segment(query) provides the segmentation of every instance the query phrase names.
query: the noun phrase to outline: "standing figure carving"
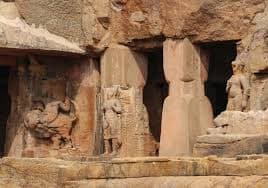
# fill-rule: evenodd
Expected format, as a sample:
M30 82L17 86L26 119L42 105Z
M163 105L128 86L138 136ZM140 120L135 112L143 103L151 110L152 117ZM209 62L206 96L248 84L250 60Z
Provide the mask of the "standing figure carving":
M121 145L120 136L121 122L122 106L120 101L118 98L119 92L119 88L115 85L112 89L108 89L106 95L107 97L104 103L102 108L104 116L103 117L103 123L104 143L104 155L108 155L109 154L113 155L117 155L119 151L119 149Z
M242 112L246 110L247 105L249 97L249 89L250 91L248 79L246 77L243 73L244 69L244 65L239 62L233 62L232 65L234 75L228 80L227 84L226 91L228 94L228 99L227 110L230 111L242 111Z
M62 147L72 147L71 133L72 127L73 129L73 124L77 118L72 108L72 104L70 99L66 98L64 102L60 101L54 101L49 103L45 105L42 101L35 101L34 103L33 110L27 113L24 120L24 124L26 128L30 131L35 138L40 139L50 139L53 145L53 149L59 149Z

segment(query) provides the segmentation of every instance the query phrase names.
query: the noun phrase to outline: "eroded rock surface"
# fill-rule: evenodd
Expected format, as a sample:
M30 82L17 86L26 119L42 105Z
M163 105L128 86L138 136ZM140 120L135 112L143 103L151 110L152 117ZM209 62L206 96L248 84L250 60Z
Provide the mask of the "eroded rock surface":
M148 41L157 41L159 37L189 37L195 41L238 40L246 36L256 14L264 10L264 0L250 1L232 1L202 0L204 1L194 0L186 1L168 0L140 1L136 0L128 1L121 1L95 0L75 1L73 0L53 2L55 1L40 1L29 0L31 1L16 0L16 4L20 13L27 23L31 24L42 25L51 32L64 37L72 41L78 42L82 45L92 48L103 49L108 46L110 42L118 42L126 44L139 40L148 39ZM148 44L142 47L151 47L156 44Z
M54 51L74 53L83 54L84 50L77 45L68 41L65 38L54 35L50 33L44 28L37 28L28 25L23 21L18 18L14 19L15 20L8 19L4 16L0 16L0 45L2 48L6 48L26 50L49 50Z
M69 187L77 187L81 188L88 187L127 187L138 186L142 188L148 187L189 187L193 188L200 187L207 187L224 186L228 188L247 187L252 187L256 185L261 188L265 188L268 184L267 175L267 156L256 156L253 158L247 158L245 156L238 160L234 159L220 159L215 157L203 158L175 158L171 159L167 158L131 158L115 159L111 161L101 162L86 162L40 159L25 159L5 158L0 160L0 185L6 187L14 187L18 188L25 187ZM93 158L87 160L94 160Z

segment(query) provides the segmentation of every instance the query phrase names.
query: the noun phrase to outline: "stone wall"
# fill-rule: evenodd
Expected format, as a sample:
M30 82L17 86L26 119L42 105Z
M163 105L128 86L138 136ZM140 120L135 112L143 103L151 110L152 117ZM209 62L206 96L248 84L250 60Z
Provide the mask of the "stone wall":
M41 56L35 57L14 58L14 63L8 64L5 59L1 59L1 63L7 63L7 66L12 66L10 71L9 90L11 101L11 110L7 124L6 147L6 155L15 157L20 157L28 143L32 147L36 147L36 156L47 156L49 142L45 140L40 139L33 146L27 141L31 142L27 136L28 132L24 127L26 114L31 111L36 101L40 101L45 105L50 104L55 101L64 101L64 98L68 97L73 101L74 107L73 107L78 120L75 124L71 134L74 147L77 149L76 154L84 154L91 155L96 151L98 141L96 137L98 116L97 117L99 94L99 75L98 62L85 58L82 59L78 58L69 59L62 57L53 57ZM53 111L46 111L48 112L53 114Z
M81 162L77 161L71 161L40 159L21 159L5 158L0 160L0 186L19 187L66 187L70 188L75 187L83 188L90 187L94 187L98 188L103 187L129 187L138 186L142 188L153 187L187 187L194 188L198 187L205 188L223 187L230 188L256 187L263 188L267 187L267 158L260 156L241 156L240 158L234 159L221 159L213 157L207 158L179 158L137 158L133 159L125 158L115 160L107 162L102 161L94 162L90 160Z

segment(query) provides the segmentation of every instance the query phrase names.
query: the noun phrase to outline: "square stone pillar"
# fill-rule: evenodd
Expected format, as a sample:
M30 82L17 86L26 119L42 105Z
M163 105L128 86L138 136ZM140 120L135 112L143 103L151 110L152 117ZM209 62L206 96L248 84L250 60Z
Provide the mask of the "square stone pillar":
M80 153L88 155L94 155L99 153L98 149L99 145L99 139L96 135L99 131L99 119L98 114L100 110L99 108L100 94L100 77L99 62L93 59L89 58L83 58L72 67L70 71L70 82L68 90L71 95L72 95L77 106L76 112L78 119L73 131L73 137L75 148L78 148Z
M205 133L208 127L213 126L213 116L211 104L204 93L204 83L207 78L208 65L206 59L202 58L202 54L199 48L194 46L188 39L180 40L174 40L168 39L164 44L164 70L166 78L169 83L169 94L164 103L162 118L161 136L160 143L160 156L189 156L192 154L193 146L196 140L196 137Z
M150 144L151 138L149 128L149 124L147 111L143 103L143 88L145 85L147 77L147 58L143 54L133 51L127 47L119 45L114 45L106 50L101 60L101 75L102 97L102 104L104 107L108 103L107 95L117 88L117 94L113 99L117 100L122 108L122 112L117 116L121 116L116 118L116 124L119 129L117 136L121 144L119 151L118 156L123 157L148 156L153 149L149 148L154 144ZM105 115L103 111L103 119Z

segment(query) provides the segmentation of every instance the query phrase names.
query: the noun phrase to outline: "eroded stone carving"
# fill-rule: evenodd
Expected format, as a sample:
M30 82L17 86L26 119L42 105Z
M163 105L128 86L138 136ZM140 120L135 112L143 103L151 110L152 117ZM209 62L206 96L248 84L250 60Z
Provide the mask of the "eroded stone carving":
M251 111L247 112L233 111L226 111L217 116L214 121L214 126L216 127L208 129L208 134L262 134L267 132L268 130L268 110L264 111Z
M107 97L103 105L102 109L104 114L103 117L103 122L104 142L104 150L105 148L104 155L105 155L109 154L114 155L118 154L120 146L121 146L120 136L122 107L120 100L118 99L119 95L119 87L117 86L113 86L111 90L107 90Z
M30 112L27 113L24 120L24 124L26 128L31 134L36 139L48 139L52 141L52 149L59 149L65 147L69 148L73 147L72 145L71 132L73 127L73 123L75 122L77 118L75 114L75 109L73 104L69 98L67 97L64 102L60 101L54 101L49 103L45 105L42 101L34 101L33 108ZM33 145L30 142L29 145Z
M235 61L232 64L233 71L234 75L228 80L227 84L226 91L228 94L228 99L227 110L230 111L245 111L246 109L249 97L249 84L247 79L245 75L243 74L244 66L242 63Z

